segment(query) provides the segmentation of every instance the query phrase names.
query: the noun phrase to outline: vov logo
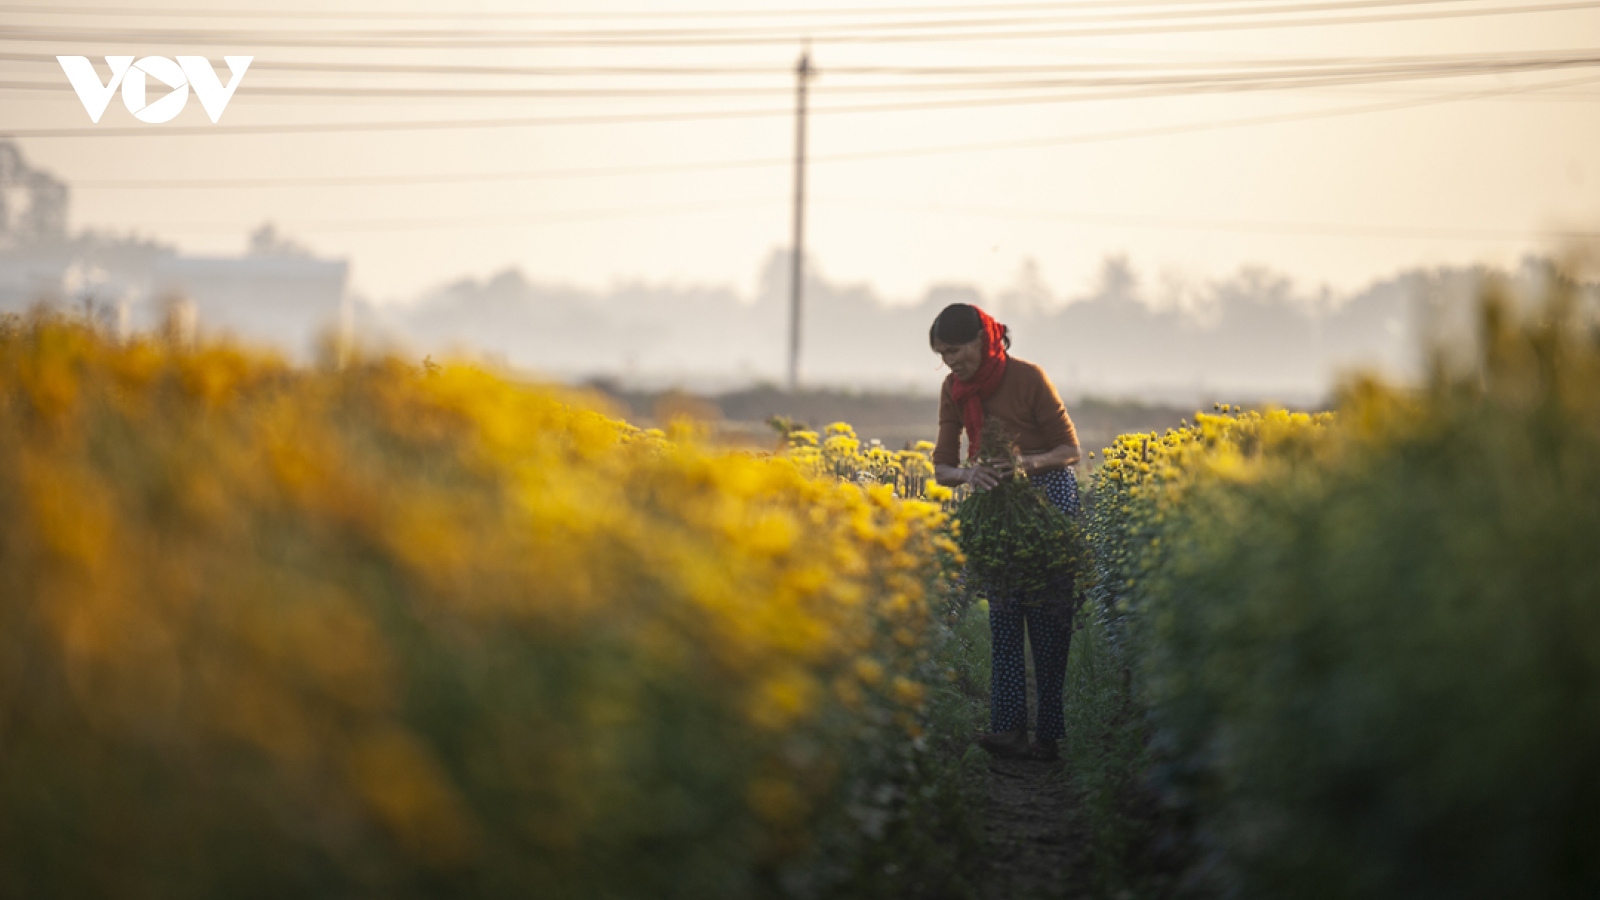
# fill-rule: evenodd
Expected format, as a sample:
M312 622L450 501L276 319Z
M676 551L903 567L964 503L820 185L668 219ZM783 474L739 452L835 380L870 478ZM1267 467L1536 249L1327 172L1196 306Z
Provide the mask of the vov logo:
M191 85L213 123L217 122L252 60L253 56L224 56L230 72L230 82L224 87L208 60L202 56L180 56L174 61L165 57L151 56L135 60L134 56L105 56L112 75L109 82L102 83L91 62L85 56L56 56L93 122L97 124L120 84L126 108L141 121L154 124L167 122L177 116L185 106ZM147 104L147 79L152 79L172 90L167 95Z

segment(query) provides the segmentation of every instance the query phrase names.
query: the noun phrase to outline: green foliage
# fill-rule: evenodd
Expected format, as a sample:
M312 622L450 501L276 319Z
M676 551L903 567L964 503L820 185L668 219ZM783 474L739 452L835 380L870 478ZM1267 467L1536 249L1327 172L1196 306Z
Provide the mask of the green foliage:
M1089 851L1093 861L1094 896L1115 897L1127 892L1140 897L1158 896L1158 887L1149 876L1151 867L1148 850L1160 825L1151 814L1152 796L1143 788L1140 776L1146 765L1145 742L1146 731L1141 713L1129 690L1126 662L1109 636L1109 621L1086 603L1076 620L1065 686L1066 774L1091 837Z
M1379 898L1579 897L1600 895L1600 782L1591 763L1600 753L1600 465L1600 334L1579 326L1570 314L1572 285L1558 282L1538 318L1516 323L1500 297L1485 298L1480 356L1468 371L1437 363L1421 390L1406 392L1361 379L1343 389L1336 420L1275 414L1213 415L1169 436L1123 438L1095 479L1093 621L1088 648L1122 654L1134 703L1149 716L1146 743L1133 757L1173 815L1193 832L1191 885L1236 897ZM1103 693L1113 688L1116 672L1088 659L1074 662ZM1115 723L1115 704L1105 703L1089 720Z
M909 747L889 742L862 748L853 757L874 760L869 773L855 780L847 810L849 826L824 837L816 855L827 860L837 846L851 863L849 871L836 875L826 891L810 890L798 893L865 900L887 897L932 900L972 900L980 896L980 879L986 867L981 829L987 757L969 741L987 720L988 628L985 607L975 603L949 608L927 643L931 666L938 670L923 713L927 731Z
M1198 415L1195 425L1158 434L1125 434L1106 450L1086 497L1086 538L1089 559L1084 586L1085 605L1078 616L1065 693L1070 781L1088 818L1097 888L1106 895L1167 896L1194 853L1183 839L1188 830L1182 811L1166 804L1149 775L1163 771L1169 762L1153 749L1150 719L1135 676L1146 651L1138 605L1163 564L1157 549L1173 540L1174 514L1186 506L1197 482L1217 478L1236 479L1273 461L1307 454L1329 419L1283 412L1251 413L1219 406L1219 415Z

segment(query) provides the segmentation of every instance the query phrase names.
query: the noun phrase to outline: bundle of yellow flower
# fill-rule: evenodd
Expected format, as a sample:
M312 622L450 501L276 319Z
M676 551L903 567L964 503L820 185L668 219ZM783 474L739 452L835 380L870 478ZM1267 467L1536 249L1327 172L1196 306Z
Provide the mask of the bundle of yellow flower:
M519 385L464 365L416 371L391 358L360 361L341 371L309 371L223 344L184 350L146 339L119 345L85 327L42 319L0 326L0 896L459 894L563 896L751 896L804 848L817 825L836 815L858 746L911 740L929 672L922 641L946 541L938 506L812 475L792 460L714 453L690 440L662 440L604 415L587 396Z

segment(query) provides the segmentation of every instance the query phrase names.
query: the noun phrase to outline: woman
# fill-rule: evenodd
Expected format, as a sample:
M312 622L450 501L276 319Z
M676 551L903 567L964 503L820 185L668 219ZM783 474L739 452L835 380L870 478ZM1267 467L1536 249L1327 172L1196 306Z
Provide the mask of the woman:
M979 491L992 488L1011 471L1010 463L960 465L960 435L967 433L969 461L975 456L985 422L1003 422L1019 451L1017 466L1056 506L1074 518L1080 513L1076 480L1072 467L1081 458L1075 429L1052 383L1037 365L1009 356L1009 330L973 305L947 305L930 327L930 344L950 370L941 389L938 439L933 454L936 481L947 486L966 484ZM977 736L976 742L995 757L1057 760L1057 741L1064 737L1062 690L1071 632L1070 588L1038 606L1023 605L1020 597L989 597L989 614L992 637L991 732ZM1028 743L1024 651L1024 624L1033 650L1038 702L1035 744Z

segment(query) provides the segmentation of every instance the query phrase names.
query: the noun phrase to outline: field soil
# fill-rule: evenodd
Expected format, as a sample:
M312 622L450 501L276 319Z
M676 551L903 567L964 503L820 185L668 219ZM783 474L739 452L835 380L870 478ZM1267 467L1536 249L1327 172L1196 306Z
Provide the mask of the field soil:
M985 853L990 868L981 889L984 900L1036 900L1089 897L1088 837L1083 833L1060 763L996 759L989 765L984 835Z
M1067 778L1065 759L1052 762L990 758L984 775L983 840L986 869L980 894L983 900L1076 900L1091 897L1092 861L1089 856L1090 838ZM1038 694L1030 641L1025 648L1025 685L1029 722L1038 722Z
M888 449L901 450L920 440L933 441L937 433L938 398L930 395L871 393L814 390L791 393L767 386L704 397L680 392L638 392L621 390L609 385L597 385L618 407L625 419L645 427L658 426L678 415L710 423L720 441L763 449L776 449L780 444L779 434L769 422L775 416L818 430L838 420L851 424L862 441L878 440ZM1193 408L1084 397L1064 400L1085 451L1105 448L1117 435L1129 432L1163 431L1195 416Z

